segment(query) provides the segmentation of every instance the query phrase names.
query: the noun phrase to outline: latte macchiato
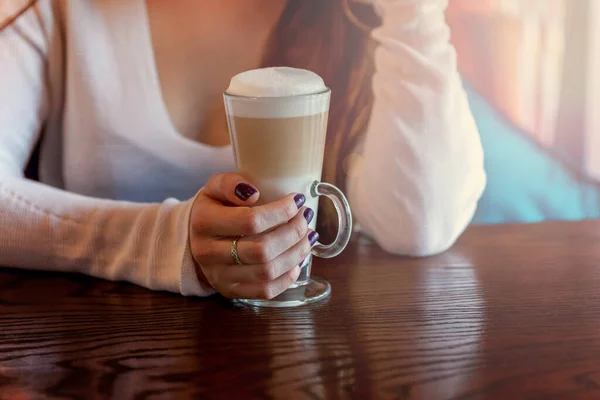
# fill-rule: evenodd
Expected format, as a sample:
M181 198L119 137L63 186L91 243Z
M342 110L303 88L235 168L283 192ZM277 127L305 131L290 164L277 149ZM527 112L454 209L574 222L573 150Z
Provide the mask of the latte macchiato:
M307 206L317 212L318 198L309 197L311 183L321 179L328 116L329 98L326 85L319 76L309 71L286 68L270 68L244 72L232 79L226 94L238 96L238 101L228 107L232 140L239 172L257 186L261 193L259 204L277 200L288 194L295 192L307 194ZM311 224L314 229L316 217ZM264 103L255 100L265 99Z
M339 231L334 242L328 246L317 242L312 249L312 255L327 258L336 256L346 247L352 230L352 218L349 206L342 192L334 186L320 182L322 171L330 97L330 91L319 76L309 71L283 67L247 71L234 77L224 96L230 134L239 173L260 189L259 204L272 202L292 193L303 193L308 201L304 204L316 213L310 225L315 230L317 216L318 196L326 196L333 202L338 213ZM327 282L310 276L312 261L311 255L302 264L303 268L297 282L276 298L271 300L260 300L242 299L240 301L257 306L286 307L300 305L321 300L329 295L331 288Z

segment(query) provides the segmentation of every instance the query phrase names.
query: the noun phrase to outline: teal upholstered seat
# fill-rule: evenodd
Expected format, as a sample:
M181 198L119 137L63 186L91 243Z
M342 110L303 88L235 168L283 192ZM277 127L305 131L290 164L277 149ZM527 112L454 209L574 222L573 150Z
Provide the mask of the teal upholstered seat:
M537 222L547 220L575 220L600 217L600 188L596 183L568 165L567 161L545 149L513 125L489 104L486 100L465 84L469 97L470 104L482 139L485 156L485 167L488 179L487 187L480 201L473 223L482 224L513 222Z

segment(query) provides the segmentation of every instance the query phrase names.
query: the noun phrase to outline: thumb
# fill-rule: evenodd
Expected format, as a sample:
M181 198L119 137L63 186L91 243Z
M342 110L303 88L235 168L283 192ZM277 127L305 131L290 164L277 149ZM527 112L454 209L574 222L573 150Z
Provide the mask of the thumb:
M207 183L203 189L204 194L221 203L242 206L248 206L254 204L259 198L260 194L257 188L246 179L240 175L235 173L220 173L213 176Z

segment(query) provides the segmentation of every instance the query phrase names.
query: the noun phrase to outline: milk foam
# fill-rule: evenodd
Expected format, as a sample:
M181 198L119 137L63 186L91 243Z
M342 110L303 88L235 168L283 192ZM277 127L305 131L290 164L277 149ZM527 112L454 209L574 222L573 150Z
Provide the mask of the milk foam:
M321 77L311 71L287 67L272 67L243 72L233 77L225 94L239 97L230 98L228 106L230 114L240 117L257 118L291 118L309 116L329 111L329 93L325 93L328 89ZM314 94L318 96L305 97Z
M318 75L310 71L306 70L287 67L272 67L270 68L257 69L244 72L237 75L232 78L227 93L234 95L250 97L280 97L304 95L319 93L328 90L322 78Z

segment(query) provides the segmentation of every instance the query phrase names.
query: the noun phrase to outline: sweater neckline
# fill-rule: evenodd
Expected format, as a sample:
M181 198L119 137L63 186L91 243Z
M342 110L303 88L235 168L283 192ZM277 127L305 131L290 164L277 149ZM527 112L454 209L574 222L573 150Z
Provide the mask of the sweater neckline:
M149 94L151 98L149 103L153 109L152 112L159 120L169 134L179 141L184 141L188 145L196 147L199 150L231 154L232 150L231 144L224 146L216 146L210 145L193 140L180 133L175 126L169 113L164 98L161 86L156 63L156 56L154 52L153 47L151 31L146 0L138 0L139 5L140 23L140 34L136 36L140 39L139 48L142 53L141 62L142 72L146 78L145 81L148 86Z

